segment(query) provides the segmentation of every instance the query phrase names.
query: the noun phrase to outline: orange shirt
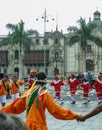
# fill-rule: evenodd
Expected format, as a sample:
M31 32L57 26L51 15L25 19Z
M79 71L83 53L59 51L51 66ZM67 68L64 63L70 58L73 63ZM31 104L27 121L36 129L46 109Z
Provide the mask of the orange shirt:
M7 95L8 93L4 86L2 82L2 80L0 80L0 95ZM8 89L9 83L8 81L4 81L5 84Z
M48 112L53 116L58 119L65 120L72 120L77 118L78 114L77 114L73 112L69 109L65 109L60 106L57 104L55 102L50 94L45 90L43 90L40 95L40 108L37 109L36 106L36 101L34 101L29 111L28 115L26 119L26 124L29 129L30 130L48 130L46 119L45 110L47 107ZM1 110L9 113L18 114L22 113L26 108L26 97L21 97L17 99L10 104L6 106L1 108Z
M15 94L19 92L19 87L18 89L13 81L11 81L9 85L9 89L11 90L11 94ZM19 80L17 80L16 83L18 87L24 85L24 82Z

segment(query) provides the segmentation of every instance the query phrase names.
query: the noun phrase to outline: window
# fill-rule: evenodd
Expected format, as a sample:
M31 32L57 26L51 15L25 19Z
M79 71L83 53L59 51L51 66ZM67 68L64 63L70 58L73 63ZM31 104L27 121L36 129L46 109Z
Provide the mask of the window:
M55 39L55 43L58 44L58 39Z
M58 58L59 56L58 52L55 52L55 58Z
M87 53L92 53L92 46L91 45L87 45Z
M48 44L48 39L44 38L43 43L44 45Z
M17 50L15 50L15 60L19 60L19 51Z
M14 68L14 72L15 72L19 73L19 68Z
M36 44L39 44L39 39L36 39Z
M30 68L27 69L27 74L30 74Z
M1 49L0 54L0 62L1 66L8 66L8 51L2 51Z
M7 69L5 67L4 69L4 73L7 73Z
M25 65L30 65L37 66L35 65L39 66L37 65L41 66L44 65L44 50L32 50L34 51L26 52L25 53L25 54L23 62ZM45 55L45 60L46 64L49 64L49 50L46 50L45 53L46 57Z
M86 61L86 71L93 71L94 69L94 65L93 60L89 59L88 59Z

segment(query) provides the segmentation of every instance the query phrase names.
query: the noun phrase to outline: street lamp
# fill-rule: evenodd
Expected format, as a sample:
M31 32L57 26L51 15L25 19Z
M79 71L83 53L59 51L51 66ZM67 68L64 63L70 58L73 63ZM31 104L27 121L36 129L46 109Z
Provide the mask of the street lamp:
M77 53L75 54L76 64L74 65L78 66L78 72L81 72L80 63L81 56L80 53Z
M4 64L4 63L0 58L0 74L1 72L1 68Z
M37 19L36 19L38 22L39 18L43 19L44 25L44 37L43 44L46 45L47 44L46 31L46 25L47 21L48 23L51 17L52 22L54 19L51 15L47 15L46 11L46 7L44 13L44 14L40 16L39 15ZM44 47L44 70L46 73L46 49Z
M96 53L96 59L97 69L99 72L100 68L102 71L102 62L101 61L102 57L102 53L98 52L100 53ZM101 62L101 63L100 64L100 62Z

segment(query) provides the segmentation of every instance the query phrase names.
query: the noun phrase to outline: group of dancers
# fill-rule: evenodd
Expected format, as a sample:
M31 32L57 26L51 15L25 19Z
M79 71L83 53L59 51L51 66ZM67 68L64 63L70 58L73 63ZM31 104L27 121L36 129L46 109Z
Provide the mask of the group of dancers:
M97 79L96 79L92 85L91 81L85 76L84 75L80 81L75 74L72 74L67 78L63 80L61 79L59 75L55 75L53 80L49 81L51 82L46 82L46 86L54 87L54 100L57 101L61 101L61 104L63 104L63 100L61 96L62 87L64 87L68 85L72 102L71 103L71 104L75 104L76 102L76 91L80 89L83 93L83 97L84 101L83 104L87 104L90 100L89 99L89 92L94 89L95 89L98 103L99 105L102 101L102 73L100 72ZM0 81L0 99L2 106L5 106L6 104L6 100L9 94L13 101L14 100L20 96L20 91L19 87L21 87L25 85L25 84L27 85L27 89L30 89L36 80L36 78L35 78L37 73L33 71L31 71L29 78L27 82L21 81L18 79L18 75L17 73L12 76L10 76L4 75L4 76Z
M19 78L18 73L16 73L12 75L7 76L9 75L3 74L3 76L0 80L0 97L1 105L4 106L6 105L6 102L7 98L11 97L12 99L13 100L14 100L19 97L21 93L20 94L20 89L19 88L23 86L25 83L24 81L20 81L18 78L18 76Z
M101 104L92 111L85 115L82 115L72 111L68 108L65 109L56 103L51 95L47 90L46 85L47 83L46 78L47 78L45 73L44 72L40 72L35 75L33 72L35 78L33 82L27 81L28 85L32 84L30 88L26 91L19 97L18 97L12 101L12 102L7 105L1 104L4 105L0 108L0 112L1 111L14 114L19 114L25 111L26 109L26 122L25 120L26 125L29 130L48 130L46 119L46 116L45 109L47 109L51 115L57 119L64 120L72 120L76 119L78 121L84 121L89 118L101 112L102 110L102 106ZM82 87L86 86L88 81L84 78L82 83L77 79L75 75L71 74L70 78L65 82L66 83L70 86L70 92L72 97L72 101L76 101L75 100L74 97L76 90L77 90L76 87L77 86L81 85ZM58 75L56 75L54 81L51 81L49 84L53 86L54 86L55 90L55 99L60 99L61 97L60 95L61 87L62 86L64 85L64 82L59 79ZM102 95L101 97L102 91L100 91L100 89L102 86L102 74L101 72L98 76L98 78L94 83L94 87L96 87L97 96L99 96L99 101L102 101ZM12 84L15 85L15 88L19 88L17 86L19 85L20 81L17 79L16 83L14 83L14 79L11 80L8 85L7 83L7 79L5 81L4 77L2 80L1 78L0 89L0 96L2 96L1 94L3 86L6 91L6 89L7 85L9 86L10 82L11 82L13 82ZM58 87L55 87L56 85ZM58 94L57 91L59 92ZM7 76L5 77L7 78ZM57 82L56 80L57 78ZM72 89L71 87L72 85ZM101 93L98 93L99 92ZM74 104L75 102L74 103L72 102Z
M83 97L84 101L83 104L87 104L90 101L89 96L90 90L91 92L94 88L95 89L98 103L99 105L102 101L102 75L101 71L98 75L98 77L92 84L92 77L89 72L88 72L87 76L85 76L83 75L81 80L79 80L79 79L76 75L72 73L69 77L65 79L64 77L63 81L60 76L61 75L55 75L53 81L52 79L49 83L48 81L46 86L49 86L54 87L54 99L57 103L57 101L61 101L61 104L63 104L63 100L61 96L61 90L62 92L61 88L67 86L68 84L69 88L70 94L72 102L71 103L71 104L75 104L76 102L76 91L80 89L80 91L81 89L83 93ZM29 88L28 86L29 89L32 85L34 81L34 78L36 74L35 72L31 72L30 75L30 79L28 80L29 84Z
M83 104L87 104L90 100L89 101L89 96L90 90L91 92L94 88L96 93L98 103L99 105L102 101L102 73L100 72L97 79L92 83L93 82L86 77L87 76L83 76L81 81L73 74L70 75L69 78L64 81L61 80L59 76L60 75L55 75L54 80L49 83L49 85L53 86L55 90L55 101L58 100L62 100L61 95L61 87L65 87L67 84L69 87L69 88L71 99L72 100L71 104L75 104L76 102L76 91L80 89L81 91L82 89L84 101Z

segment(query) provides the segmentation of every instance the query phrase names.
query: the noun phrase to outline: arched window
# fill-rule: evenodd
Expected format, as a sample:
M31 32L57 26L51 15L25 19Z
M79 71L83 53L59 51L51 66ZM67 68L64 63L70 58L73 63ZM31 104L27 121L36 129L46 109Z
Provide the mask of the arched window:
M14 68L14 72L15 72L19 73L19 68Z
M7 73L7 69L5 67L4 69L4 73Z
M19 51L17 50L15 50L15 60L19 60Z
M91 45L87 45L87 53L92 53L92 46Z
M55 52L55 58L58 58L59 56L58 52Z
M86 62L86 71L94 71L94 65L93 60L89 59L87 59Z
M27 74L30 74L30 68L27 69Z
M38 38L37 40L36 38L36 44L38 45L40 43Z
M43 43L44 45L48 44L48 39L46 38L44 38Z
M55 41L55 44L58 44L58 39L56 37Z

